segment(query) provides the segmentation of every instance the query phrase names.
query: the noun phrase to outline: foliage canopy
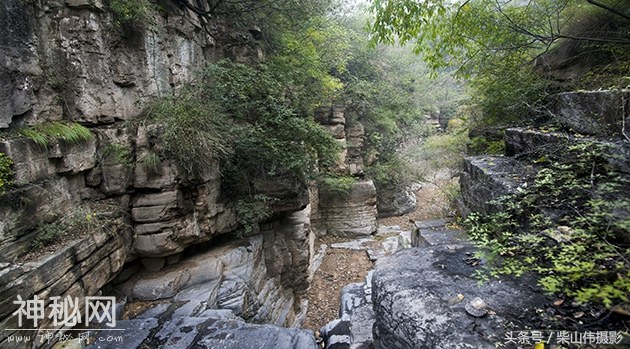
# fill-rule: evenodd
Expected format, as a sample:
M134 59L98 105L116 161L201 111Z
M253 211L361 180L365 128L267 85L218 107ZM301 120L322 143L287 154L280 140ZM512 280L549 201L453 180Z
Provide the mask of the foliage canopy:
M549 63L541 59L543 55L558 50L560 46L584 42L590 45L599 45L598 50L613 50L609 45L628 45L628 17L628 10L624 1L614 0L601 1L545 0L520 1L514 0L460 0L456 1L440 0L396 0L372 0L370 9L374 17L369 26L373 34L372 43L389 43L412 44L416 53L421 54L432 68L457 67L458 76L469 78L474 91L475 101L482 109L486 118L493 123L503 123L507 120L521 120L542 109L544 97L553 89L547 75L543 74ZM581 30L594 16L604 14L606 22L622 24ZM584 52L594 51L593 46ZM605 9L612 8L616 13Z

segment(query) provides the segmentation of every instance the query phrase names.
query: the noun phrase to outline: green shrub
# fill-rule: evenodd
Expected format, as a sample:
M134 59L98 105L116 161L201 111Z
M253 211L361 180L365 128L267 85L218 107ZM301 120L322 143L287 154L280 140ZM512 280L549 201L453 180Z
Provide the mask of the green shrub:
M134 162L132 151L129 147L121 144L111 143L105 147L104 156L112 156L115 162L127 166L132 166Z
M247 235L256 231L259 223L265 219L269 218L272 212L272 205L279 200L278 199L262 194L256 194L256 195L247 199L242 199L237 201L235 206L237 221L242 225L243 229L242 235Z
M466 220L471 238L482 248L489 267L489 275L521 275L531 272L538 274L540 286L547 292L564 294L575 298L581 302L597 302L609 307L617 303L629 301L630 287L630 263L627 242L630 225L630 200L626 199L630 184L627 179L612 171L603 155L603 148L596 144L584 143L569 148L562 158L551 157L547 166L540 169L527 185L521 186L516 194L500 198L494 202L501 210L497 213L486 215L473 214Z
M160 167L161 161L159 155L152 151L139 160L142 165L151 173L157 173Z
M13 161L4 153L0 152L0 195L4 194L11 186L12 184L13 171L12 170Z
M505 150L505 143L503 139L499 140L490 140L485 137L479 136L471 139L469 144L468 151L469 155L490 154L494 154L499 155L504 154Z
M463 159L466 154L466 144L468 140L467 130L462 128L446 133L439 133L431 136L421 143L416 152L415 158L422 161L423 170L425 179L430 181L433 180L442 173L446 172L451 177L460 171L461 166Z
M43 223L38 225L36 229L37 235L35 239L32 244L33 248L42 248L47 245L52 243L64 234L65 230L62 224L58 222L53 222L51 223Z
M183 168L191 174L200 171L204 171L217 165L217 160L223 158L231 152L231 142L233 138L230 128L230 121L228 117L220 112L212 100L206 100L199 89L194 86L189 86L179 91L176 95L160 99L148 108L146 112L148 119L144 121L160 124L163 131L161 135L162 144L157 155L173 159Z
M110 0L110 7L115 16L114 21L117 26L120 26L125 24L140 25L151 23L153 14L155 10L155 5L148 0Z
M268 176L287 175L300 179L310 178L316 173L318 164L323 168L334 164L338 158L339 145L328 131L314 120L313 96L306 95L308 89L295 88L301 82L293 79L305 78L304 84L315 83L310 78L292 75L292 70L299 69L288 67L273 61L254 67L223 61L208 67L205 77L211 83L206 90L205 100L214 103L219 113L233 122L231 130L233 135L233 156L229 156L224 163L223 172L226 186L237 191L239 187L248 193L247 186L254 178Z
M325 188L327 191L341 195L346 194L349 192L356 180L354 177L341 175L327 174L322 174L318 179L320 187Z
M48 147L52 142L59 141L71 144L75 144L92 139L93 135L89 129L77 123L69 122L46 122L36 125L26 127L18 131L20 134L32 140L37 144L43 147Z
M64 237L71 233L74 236L86 236L100 232L106 232L111 234L121 228L115 218L124 214L122 209L116 204L112 204L100 202L87 202L79 205L63 215L51 221L39 223L35 229L36 235L31 245L31 250L34 252L45 248L50 245L55 245L63 242Z

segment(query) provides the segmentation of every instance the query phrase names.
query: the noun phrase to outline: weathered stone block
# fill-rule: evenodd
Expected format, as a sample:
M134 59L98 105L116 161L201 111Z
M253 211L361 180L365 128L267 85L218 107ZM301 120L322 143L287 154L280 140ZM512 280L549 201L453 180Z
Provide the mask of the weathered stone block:
M531 166L523 164L511 158L496 156L478 156L464 159L464 170L460 177L460 183L462 194L462 199L465 205L474 212L491 213L496 211L499 208L489 202L503 195L514 193L519 185L523 184L523 180L532 170Z
M345 125L346 120L345 119L345 107L341 106L334 106L330 107L324 107L320 108L316 111L315 118L320 124L325 125L336 125L340 124Z
M378 216L381 218L385 217L400 216L413 211L416 207L416 196L414 192L408 188L398 189L399 190L383 188L379 192L377 204L378 210Z
M69 7L89 8L98 9L103 9L103 4L101 0L65 0L66 5Z
M4 153L12 159L14 163L13 168L16 182L29 183L49 178L51 176L60 173L78 173L95 167L95 157L96 151L95 140L91 139L77 144L68 144L61 142L55 142L47 147L40 146L31 140L26 138L20 138L0 141L0 152Z
M18 294L24 299L30 299L36 294L43 299L47 299L51 296L61 296L70 295L81 298L95 294L120 271L127 257L127 249L121 243L125 240L119 237L115 238L110 235L105 237L88 237L70 242L64 246L59 251L43 257L36 261L17 266L10 267L0 275L1 278L6 277L10 279L0 279L0 291L7 300L0 302L0 320L9 322L16 317L10 316L19 306L13 302ZM37 326L45 327L49 324L45 321ZM125 234L122 230L115 234ZM14 274L19 270L19 275ZM0 343L4 339L0 338Z
M158 193L144 194L140 194L134 197L133 202L133 207L152 206L172 206L179 207L183 199L181 191L177 190L167 191Z
M127 192L131 186L132 174L131 169L128 165L122 164L116 164L118 165L103 166L101 170L102 180L100 187L101 191L107 194L122 194Z
M536 159L547 154L564 154L570 146L582 144L592 144L601 147L603 155L608 163L614 170L625 173L630 173L630 146L629 142L603 140L590 137L577 137L571 134L562 132L554 132L534 129L520 128L510 128L505 132L506 150L506 154L510 156L525 157L529 159Z
M516 328L521 328L520 316L525 309L542 306L546 300L543 294L533 290L534 280L487 282L481 285L473 276L474 268L465 263L464 259L475 250L470 246L449 244L402 250L392 255L379 259L376 264L372 282L372 299L375 316L374 339L376 349L415 349L450 348L454 349L475 348L494 348L505 336L505 324L510 324ZM466 306L477 297L481 298L494 313L481 318L471 316L465 310Z
M327 130L332 134L334 138L339 139L344 139L346 138L345 127L343 124L338 124L334 125L326 126Z
M562 93L552 96L552 116L562 124L580 133L592 135L620 135L625 118L626 126L630 120L630 90L624 89L621 90L579 91Z
M376 217L377 213L376 204L376 190L371 180L356 181L347 193L340 193L332 192L320 187L319 195L320 199L319 212L321 219L321 224L325 227L327 234L336 236L355 237L366 235L370 235L376 231Z

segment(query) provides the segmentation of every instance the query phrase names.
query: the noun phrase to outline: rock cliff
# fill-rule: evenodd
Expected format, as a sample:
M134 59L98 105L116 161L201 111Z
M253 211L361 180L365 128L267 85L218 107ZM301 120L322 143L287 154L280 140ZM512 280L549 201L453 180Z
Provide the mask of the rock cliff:
M273 209L272 220L261 225L254 235L241 239L234 235L239 226L231 198L222 197L219 166L193 176L168 159L152 169L143 162L152 146L159 142L159 126L130 124L154 98L164 96L190 81L203 65L225 58L246 63L257 63L263 56L251 31L237 32L229 21L218 18L210 24L173 1L165 1L163 11L156 12L148 23L137 25L119 24L105 3L98 0L38 1L5 0L0 3L0 55L4 63L0 66L0 151L13 160L14 187L0 198L0 290L5 297L0 305L0 327L18 329L17 299L43 299L48 308L51 296L78 297L83 308L83 299L115 287L123 299L183 302L192 310L202 298L206 309L228 309L246 321L299 327L307 307L301 297L307 286L307 270L309 265L310 215L308 191L280 178L261 184L260 190L280 199ZM56 140L43 145L14 131L17 127L61 121L78 123L90 129L90 139L72 144ZM0 347L32 347L32 343L9 341L20 331L8 330L0 333ZM65 331L47 319L34 327ZM40 244L42 233L50 233L52 238ZM271 329L260 327L257 331L273 333ZM36 341L35 347L53 345ZM211 26L215 36L205 30Z
M312 333L273 326L301 326L307 306L303 297L306 287L314 235L311 229L311 215L324 234L372 234L376 229L376 193L371 180L358 179L347 196L340 197L281 177L257 182L255 190L276 199L268 219L258 222L249 234L242 236L233 198L222 191L220 165L192 174L168 159L149 165L152 148L160 145L161 126L135 121L155 98L166 96L192 80L196 71L210 63L226 58L252 65L264 59L255 31L247 31L247 23L232 23L229 18L214 17L211 22L170 0L160 2L161 9L144 23L119 23L106 2L98 0L37 1L2 0L0 10L0 152L12 159L13 187L0 198L0 290L5 297L0 306L0 344L4 348L49 347L55 344L42 335L64 333L69 327L47 318L37 324L27 322L23 327L38 329L28 341L18 342L18 296L27 301L37 296L48 310L51 297L77 297L81 309L87 296L116 293L120 307L136 301L153 302L153 312L138 315L126 313L119 325L129 333L125 347L171 345L164 338L182 338L181 348L196 345L235 347L254 342L266 347L314 347ZM361 153L364 132L361 125L347 125L342 107L323 108L317 119L333 133L344 149L338 165L340 173L363 178L364 165ZM19 127L45 125L60 121L79 124L88 129L91 137L73 143L51 138L43 144L18 132ZM224 339L235 336L238 340L228 343Z

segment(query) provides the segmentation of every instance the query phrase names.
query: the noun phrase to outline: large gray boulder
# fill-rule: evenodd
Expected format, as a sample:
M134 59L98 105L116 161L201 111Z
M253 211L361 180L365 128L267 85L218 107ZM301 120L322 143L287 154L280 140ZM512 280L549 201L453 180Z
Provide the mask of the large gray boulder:
M496 343L501 342L505 335L506 326L519 326L518 316L525 313L527 309L542 305L545 296L533 291L526 282L516 283L511 281L487 282L481 285L471 275L475 269L464 262L475 251L472 246L464 244L445 244L402 250L390 256L377 260L372 283L372 296L376 321L374 331L375 349L422 349L447 348L451 349L470 348L496 348Z
M562 125L582 134L605 136L610 135L622 135L624 124L627 124L630 117L630 110L628 107L628 102L630 98L630 90L626 89L618 90L578 91L560 93L551 97L551 108L552 116Z
M208 310L201 316L181 316L168 318L169 310L157 307L148 310L135 319L119 321L116 328L125 330L112 333L106 329L95 334L96 341L86 348L91 349L117 349L122 347L121 342L128 349L144 348L169 349L190 349L194 348L215 349L240 349L249 348L272 349L313 349L317 348L313 332L291 328L284 328L271 325L262 325L250 324L235 316L231 312L223 310ZM121 340L107 341L108 336L119 338Z
M379 191L377 206L379 218L391 217L396 216L401 216L413 211L416 207L417 202L415 194L410 188L392 189L383 188L385 189Z

